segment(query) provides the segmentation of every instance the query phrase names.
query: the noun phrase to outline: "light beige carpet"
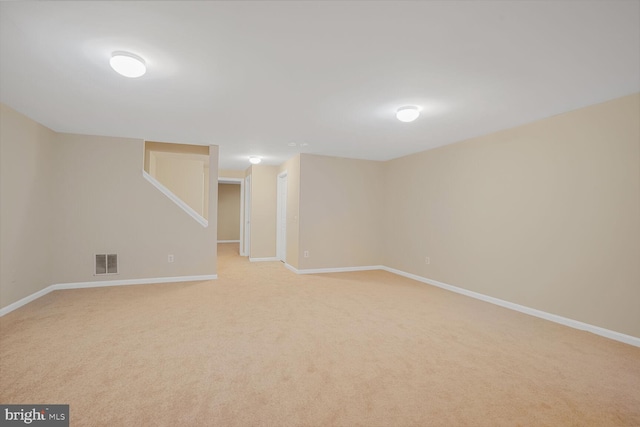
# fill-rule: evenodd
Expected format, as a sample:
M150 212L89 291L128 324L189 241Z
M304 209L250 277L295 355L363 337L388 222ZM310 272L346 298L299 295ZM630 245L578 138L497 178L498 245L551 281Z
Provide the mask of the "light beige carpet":
M133 286L56 291L0 319L0 403L70 403L71 426L585 426L640 426L640 349L515 312L380 271L306 276L296 276L279 263L251 263L237 256L237 244L219 245L219 281Z

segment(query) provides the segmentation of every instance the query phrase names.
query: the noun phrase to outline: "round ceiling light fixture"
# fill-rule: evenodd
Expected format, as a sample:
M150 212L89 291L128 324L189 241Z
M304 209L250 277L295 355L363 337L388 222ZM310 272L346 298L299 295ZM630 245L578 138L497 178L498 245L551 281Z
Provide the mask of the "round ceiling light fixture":
M249 159L250 163L255 165L261 163L262 159L260 157L256 156L249 156Z
M146 64L144 60L138 56L128 52L116 51L118 52L113 52L110 61L110 65L116 72L126 77L135 78L142 76L146 73Z
M397 119L403 122L411 122L417 119L420 114L419 108L415 106L406 106L398 109L396 115Z

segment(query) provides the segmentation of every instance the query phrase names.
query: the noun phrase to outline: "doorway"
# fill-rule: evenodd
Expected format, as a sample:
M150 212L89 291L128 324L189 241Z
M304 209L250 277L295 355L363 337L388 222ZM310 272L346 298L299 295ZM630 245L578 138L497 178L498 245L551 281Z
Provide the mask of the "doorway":
M242 216L242 220L245 227L242 227L243 233L243 238L241 238L241 256L250 256L250 245L251 223L250 219L251 215L251 175L248 175L244 180L243 202Z
M278 174L277 187L277 224L276 247L276 255L279 261L286 263L286 241L287 217L286 213L287 209L287 171Z
M244 251L244 232L243 228L244 214L244 179L240 178L236 178L218 177L218 243L239 243L238 253L242 256Z

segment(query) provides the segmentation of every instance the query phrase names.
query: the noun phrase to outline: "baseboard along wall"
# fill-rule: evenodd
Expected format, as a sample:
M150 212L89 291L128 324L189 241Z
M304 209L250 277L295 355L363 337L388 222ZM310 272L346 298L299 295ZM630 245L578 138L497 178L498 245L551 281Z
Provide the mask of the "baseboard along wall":
M341 268L297 269L290 265L285 263L286 268L297 274L314 274L376 270L382 270L424 283L486 302L560 324L576 329L589 332L614 340L638 347L640 347L640 338L624 334L561 316L496 298L455 286L382 265L374 266L348 267Z
M285 267L296 274L315 274L349 272L375 270L382 270L424 283L503 307L560 324L576 329L585 331L634 346L640 347L640 338L624 334L561 316L517 304L448 284L392 268L380 265L332 268L308 269L298 269L285 262ZM213 280L217 279L217 275L203 275L201 276L186 276L144 279L119 280L57 284L52 285L0 309L0 317L22 306L55 290L97 287L147 284ZM248 258L252 262L280 261L275 257L267 258Z
M199 275L197 276L186 276L170 277L152 278L115 280L71 283L55 284L49 286L39 291L21 299L0 309L0 317L1 317L55 290L73 289L116 286L137 285L148 284L169 283L215 280L219 277L216 275Z
M289 264L285 263L285 267L293 272L297 274L317 274L330 273L353 272L357 271L380 270L384 270L386 267L378 265L376 266L367 266L345 267L331 268L309 269L298 269L294 267Z

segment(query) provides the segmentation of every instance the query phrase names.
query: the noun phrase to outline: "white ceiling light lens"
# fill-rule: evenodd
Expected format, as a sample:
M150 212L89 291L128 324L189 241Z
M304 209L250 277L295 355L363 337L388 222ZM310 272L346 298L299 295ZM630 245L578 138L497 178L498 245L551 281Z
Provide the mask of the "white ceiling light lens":
M110 60L110 65L115 71L124 76L131 78L136 78L146 74L146 64L143 59L133 54L126 52L114 52Z
M418 107L412 106L403 107L398 109L396 115L398 120L405 122L411 122L417 119L420 114Z
M249 159L250 163L256 165L254 164L258 164L263 160L260 157L256 156L250 156Z

